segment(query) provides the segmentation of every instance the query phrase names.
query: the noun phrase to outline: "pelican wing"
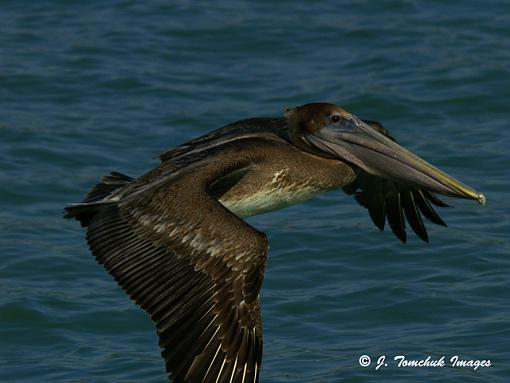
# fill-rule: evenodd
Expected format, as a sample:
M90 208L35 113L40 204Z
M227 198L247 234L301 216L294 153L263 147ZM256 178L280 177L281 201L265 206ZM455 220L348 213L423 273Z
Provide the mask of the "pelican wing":
M394 234L405 244L406 240L405 220L422 240L428 242L428 236L422 215L435 224L447 226L435 211L432 205L443 207L448 206L432 193L426 190L415 188L390 180L372 175L360 169L358 175L354 181L342 188L346 193L354 196L358 203L367 209L374 224L382 231L387 220ZM381 124L375 121L363 121L394 141L396 141Z
M88 243L94 255L132 299L149 313L156 326L170 379L176 382L230 382L241 383L258 381L262 351L262 328L258 295L263 278L268 248L267 237L228 211L208 193L208 184L195 168L193 172L181 171L138 188L117 203L110 203L95 207L86 218ZM79 204L79 210L68 207L68 213L79 219L84 213L84 204ZM229 172L236 169L225 169Z
M276 135L281 134L287 127L285 118L269 117L258 117L256 118L245 119L234 122L223 127L164 152L159 157L162 162L181 160L184 158L191 159L195 159L202 153L206 154L203 149L205 148L209 149L223 144L233 139L238 140L266 133Z

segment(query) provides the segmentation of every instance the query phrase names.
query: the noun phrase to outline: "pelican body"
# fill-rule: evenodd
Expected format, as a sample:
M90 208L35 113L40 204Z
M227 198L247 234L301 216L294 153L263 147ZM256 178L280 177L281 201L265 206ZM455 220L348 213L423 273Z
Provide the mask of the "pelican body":
M87 240L92 253L133 300L149 313L156 326L169 377L173 382L256 383L260 372L262 352L262 327L259 300L268 251L268 243L265 234L248 225L242 218L282 208L308 199L322 192L341 188L367 209L375 225L382 230L387 219L393 232L402 242L406 242L405 219L419 238L429 241L421 215L437 224L445 224L430 205L446 206L434 193L486 202L484 196L446 174L397 144L382 125L373 121L363 121L334 104L314 103L287 110L284 118L254 118L236 122L163 153L159 166L136 179L115 172L105 177L90 191L82 202L66 207L66 216L77 218L87 229Z

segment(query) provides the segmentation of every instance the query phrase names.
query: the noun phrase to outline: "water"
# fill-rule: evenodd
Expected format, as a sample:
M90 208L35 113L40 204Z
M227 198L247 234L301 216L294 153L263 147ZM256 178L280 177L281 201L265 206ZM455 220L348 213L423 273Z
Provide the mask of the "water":
M251 224L268 233L272 247L262 293L265 346L261 382L507 382L510 378L510 329L509 288L510 256L509 147L510 52L509 5L506 1L422 2L416 1L296 2L173 2L91 1L2 2L0 17L0 382L164 382L166 378L153 327L148 317L130 301L88 252L79 224L61 219L63 205L77 201L100 176L114 170L136 176L155 166L157 153L229 122L245 117L281 115L284 108L314 101L334 101L361 117L382 121L404 145L488 196L485 208L467 201L449 201L456 207L440 211L450 228L429 225L430 245L411 235L407 245L373 227L365 210L341 192L329 193L299 206L250 219ZM397 368L392 357L401 354L414 359L458 355L465 359L491 359L491 368ZM365 353L373 358L371 368L361 368L357 359ZM374 364L380 355L387 355L388 366L375 371Z

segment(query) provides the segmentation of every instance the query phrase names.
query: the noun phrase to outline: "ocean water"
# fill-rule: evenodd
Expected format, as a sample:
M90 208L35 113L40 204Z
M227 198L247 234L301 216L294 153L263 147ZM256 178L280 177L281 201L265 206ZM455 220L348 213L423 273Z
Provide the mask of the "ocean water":
M203 1L1 1L0 16L0 382L164 382L166 377L153 326L146 314L133 304L89 253L79 224L61 218L64 205L78 201L100 176L114 170L137 176L156 165L159 152L238 119L256 116L280 116L287 107L315 101L332 101L363 118L380 120L402 144L486 195L487 205L448 199L453 208L439 209L449 228L429 225L430 244L410 235L404 246L387 230L381 234L372 224L366 211L342 191L325 194L302 205L248 219L252 225L268 234L271 244L268 267L261 295L265 335L261 383L302 382L510 382L510 195L510 101L510 4L506 1L399 1L393 0L345 2ZM393 358L399 354L409 359L446 358L447 367L398 367ZM451 368L447 360L455 355L466 360L490 360L491 367ZM361 367L358 361L363 354L373 358L370 367ZM386 356L381 368L375 370L379 357Z

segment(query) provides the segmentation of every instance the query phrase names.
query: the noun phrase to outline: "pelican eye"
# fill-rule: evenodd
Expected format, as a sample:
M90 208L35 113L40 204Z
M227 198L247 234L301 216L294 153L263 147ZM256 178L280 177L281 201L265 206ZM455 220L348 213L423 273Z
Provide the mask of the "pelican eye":
M330 117L330 118L333 123L338 123L340 120L340 116L337 114L335 114Z

